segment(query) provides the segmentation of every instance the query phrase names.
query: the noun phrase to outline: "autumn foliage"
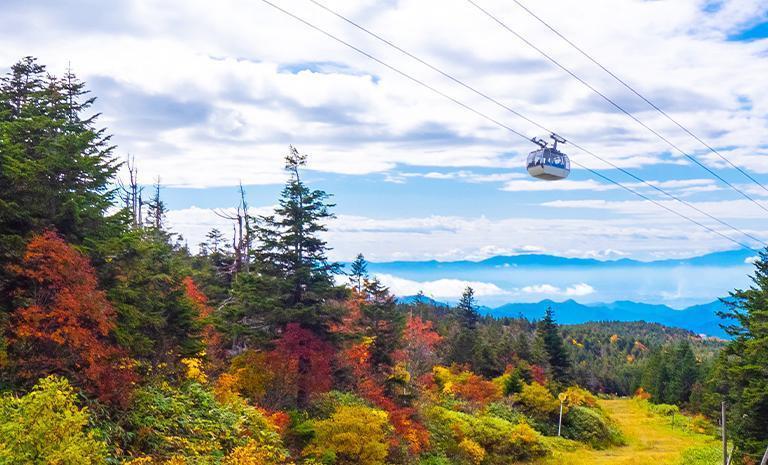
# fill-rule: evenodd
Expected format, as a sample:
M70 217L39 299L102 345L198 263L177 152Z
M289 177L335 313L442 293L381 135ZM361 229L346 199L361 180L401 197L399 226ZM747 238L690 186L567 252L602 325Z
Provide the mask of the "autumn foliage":
M28 244L22 265L13 269L26 283L16 293L19 304L12 317L10 339L19 375L33 381L51 374L65 375L104 401L121 403L125 401L136 378L125 352L111 341L110 335L115 326L115 311L98 286L94 271L87 258L66 243L56 233L48 231L33 238Z

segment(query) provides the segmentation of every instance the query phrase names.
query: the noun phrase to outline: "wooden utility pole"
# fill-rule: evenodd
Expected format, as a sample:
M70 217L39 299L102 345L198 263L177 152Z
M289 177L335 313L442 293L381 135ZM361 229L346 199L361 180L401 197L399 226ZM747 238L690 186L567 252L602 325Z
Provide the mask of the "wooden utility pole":
M726 405L725 401L721 401L721 430L723 453L723 465L728 465L727 435L726 428Z

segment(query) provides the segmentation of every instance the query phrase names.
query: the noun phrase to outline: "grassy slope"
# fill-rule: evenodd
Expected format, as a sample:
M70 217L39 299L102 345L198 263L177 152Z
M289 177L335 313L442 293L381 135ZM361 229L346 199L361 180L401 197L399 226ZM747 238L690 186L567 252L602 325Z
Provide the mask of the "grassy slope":
M644 410L631 400L626 399L600 401L602 405L619 424L627 440L627 446L599 451L575 447L570 443L563 442L561 449L552 457L536 462L537 465L654 465L680 465L682 452L693 447L710 449L713 453L718 447L718 442L710 436L685 432L671 427L667 419L650 413Z

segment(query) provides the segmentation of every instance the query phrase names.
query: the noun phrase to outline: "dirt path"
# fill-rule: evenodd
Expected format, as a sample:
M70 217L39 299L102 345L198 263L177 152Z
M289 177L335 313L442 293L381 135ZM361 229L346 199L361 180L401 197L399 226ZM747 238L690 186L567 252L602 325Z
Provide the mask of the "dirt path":
M626 446L599 451L581 448L565 451L557 451L554 456L535 463L540 465L678 465L683 451L692 447L708 446L717 447L717 442L711 436L688 433L671 427L667 419L648 413L631 400L626 399L600 401L602 405L619 424L627 440Z

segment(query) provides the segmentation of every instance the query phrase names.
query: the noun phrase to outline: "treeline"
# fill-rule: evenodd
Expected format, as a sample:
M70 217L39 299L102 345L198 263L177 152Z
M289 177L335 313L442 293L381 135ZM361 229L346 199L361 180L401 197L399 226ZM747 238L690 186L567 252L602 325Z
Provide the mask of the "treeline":
M288 178L273 214L253 216L241 188L239 206L233 216L234 238L213 229L196 254L165 223L166 210L159 185L147 192L137 183L136 166L128 165L129 178L122 184L115 178L120 168L107 130L97 127L98 115L88 114L94 100L72 72L58 79L30 57L14 65L0 83L0 294L2 301L0 352L0 463L29 464L47 463L214 464L317 464L452 463L493 464L539 457L551 449L546 436L555 435L561 394L564 411L563 436L595 448L621 444L621 435L592 395L575 384L599 391L624 393L635 384L589 378L581 363L599 358L593 347L629 347L630 334L597 336L560 330L550 309L539 322L481 317L470 287L456 307L437 307L418 301L404 306L373 276L368 275L362 254L348 270L329 260L323 234L334 207L328 193L310 188L301 177L307 158L292 146L284 160ZM743 445L757 449L762 437L743 428ZM655 359L638 348L637 357L652 367ZM675 364L658 345L663 367ZM736 396L736 386L720 386L728 395ZM590 346L586 357L574 348Z

